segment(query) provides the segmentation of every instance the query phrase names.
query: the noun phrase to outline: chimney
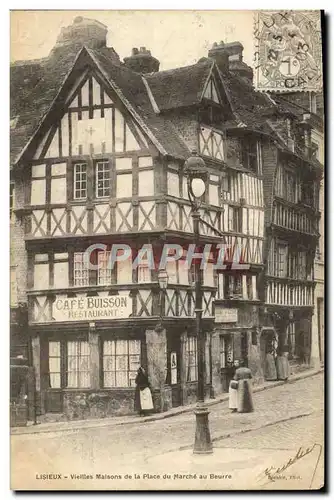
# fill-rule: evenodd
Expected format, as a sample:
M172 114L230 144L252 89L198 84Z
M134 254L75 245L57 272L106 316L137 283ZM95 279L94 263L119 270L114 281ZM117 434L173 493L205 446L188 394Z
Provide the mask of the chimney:
M247 80L251 83L253 82L253 69L245 63L243 61L243 53L244 47L240 42L236 41L234 42L230 42L225 44L225 50L228 55L229 66L229 70Z
M134 71L138 73L143 73L141 74L157 72L159 71L160 62L155 58L151 54L150 50L148 50L144 47L140 47L140 49L133 47L131 56L124 58L124 64L129 68Z
M209 58L214 59L217 65L222 72L224 72L228 71L229 64L228 59L228 54L225 49L225 43L222 41L218 44L215 42L210 50L209 49L208 56Z
M65 49L76 51L79 51L84 44L89 48L94 49L98 49L106 47L107 27L98 21L96 20L86 18L79 16L74 19L72 25L62 28L60 33L57 39L56 44L52 50L50 56L60 52Z

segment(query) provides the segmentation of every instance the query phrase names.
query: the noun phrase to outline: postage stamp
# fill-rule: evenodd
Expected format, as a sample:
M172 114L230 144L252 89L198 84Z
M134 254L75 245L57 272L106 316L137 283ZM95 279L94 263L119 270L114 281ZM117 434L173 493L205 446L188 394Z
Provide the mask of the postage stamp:
M254 63L255 86L258 90L283 92L290 91L318 91L322 89L322 56L320 11L259 11L255 14L254 25L254 38L255 42Z

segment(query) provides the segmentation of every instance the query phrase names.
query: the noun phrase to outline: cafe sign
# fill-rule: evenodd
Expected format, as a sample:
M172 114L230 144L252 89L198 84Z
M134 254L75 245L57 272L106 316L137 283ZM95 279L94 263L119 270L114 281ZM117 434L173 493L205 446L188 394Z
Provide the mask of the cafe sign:
M215 306L215 323L236 323L238 320L238 309L234 308L228 308L220 306Z
M86 297L81 297L79 296L71 298L63 296L57 296L53 304L52 320L57 322L74 321L93 321L107 319L115 319L128 318L132 312L132 300L128 291L125 293L120 293L117 295L101 297L102 296Z

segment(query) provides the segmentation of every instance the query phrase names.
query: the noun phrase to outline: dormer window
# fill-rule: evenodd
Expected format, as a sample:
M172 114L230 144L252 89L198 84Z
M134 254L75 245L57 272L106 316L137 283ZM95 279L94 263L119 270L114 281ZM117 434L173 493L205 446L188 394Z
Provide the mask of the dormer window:
M258 140L251 136L245 136L242 140L242 163L243 167L248 169L256 173L260 173L261 169L259 164L260 160L260 145Z
M217 90L213 78L210 78L209 82L208 82L205 90L203 96L204 99L208 99L215 102L215 103L220 104L220 100L219 99Z

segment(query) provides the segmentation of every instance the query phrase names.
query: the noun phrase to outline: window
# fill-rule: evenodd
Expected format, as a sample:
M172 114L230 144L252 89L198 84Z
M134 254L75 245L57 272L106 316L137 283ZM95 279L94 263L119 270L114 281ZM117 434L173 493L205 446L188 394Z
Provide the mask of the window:
M68 257L68 253L54 253L53 272L53 288L67 288L69 285L69 274Z
M195 337L187 337L186 346L187 371L187 381L189 382L193 381L197 381L197 338Z
M258 141L252 137L244 137L242 141L242 162L244 167L254 172L258 172Z
M110 265L110 252L108 251L106 252L98 252L98 285L107 285L111 283L111 277L112 271Z
M216 88L213 78L211 78L206 87L203 97L207 99L211 100L219 104L220 104L219 97L218 99L218 94Z
M209 203L212 205L219 206L220 204L220 192L219 177L214 175L210 175L209 192Z
M108 197L110 194L110 170L109 163L106 161L96 162L95 171L95 179L96 197L100 198L101 197Z
M32 178L31 183L31 205L44 205L46 201L46 164L32 166L31 177Z
M225 291L224 296L225 294L225 298L242 298L242 275L240 274L234 273L236 274L226 274L225 277L224 283Z
M297 277L300 279L306 280L307 278L307 255L306 251L299 251L297 255Z
M137 371L140 365L141 351L141 344L140 340L109 340L103 342L103 387L135 387L135 380Z
M296 203L298 202L297 197L297 180L296 176L293 172L287 171L285 171L285 196L286 200L292 202L292 203Z
M60 342L50 341L49 344L49 384L50 388L61 388L61 347Z
M151 280L151 271L149 267L149 263L148 260L144 261L142 260L138 265L138 283L143 283L152 281Z
M314 190L314 181L310 179L311 180L306 180L302 183L301 190L301 201L306 205L310 206L314 206L315 201Z
M229 206L228 209L228 230L233 232L237 232L240 233L241 231L241 209L238 207Z
M90 352L89 343L86 341L71 341L67 343L67 387L72 388L85 388L90 387Z
M220 368L226 368L233 365L233 348L232 337L229 335L225 336L220 336Z
M49 254L36 254L34 260L34 289L39 290L48 289L50 285L49 276Z
M67 167L66 163L59 163L51 165L51 187L50 202L54 204L61 203L66 203L67 199L67 194L66 171Z
M85 199L87 196L87 164L85 163L74 164L74 199Z
M84 252L80 252L78 253L74 253L74 269L73 276L74 286L88 286L89 284L89 275L88 262L85 262L84 253Z
M252 300L253 298L253 290L252 277L251 275L247 275L246 278L246 283L247 295L246 295L249 300Z
M280 277L286 277L287 275L288 265L287 267L288 259L288 248L286 244L278 244L277 247L277 258L276 275Z

